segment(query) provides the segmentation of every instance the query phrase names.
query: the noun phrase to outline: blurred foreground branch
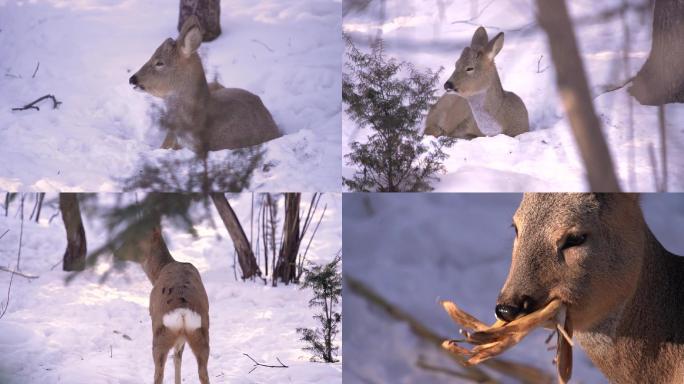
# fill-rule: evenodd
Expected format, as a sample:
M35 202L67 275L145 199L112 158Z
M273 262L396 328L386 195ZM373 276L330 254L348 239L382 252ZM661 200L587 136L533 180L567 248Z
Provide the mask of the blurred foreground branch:
M583 65L578 49L571 20L564 0L537 0L539 23L548 35L549 44L554 65L556 69L558 90L584 163L591 191L596 192L618 192L620 189L609 150L601 130L601 125L594 109Z
M345 286L352 292L365 299L374 305L383 309L388 315L396 320L408 323L413 333L432 344L442 352L441 343L445 338L439 335L421 323L411 315L391 303L360 281L345 273ZM481 364L486 367L503 375L517 380L523 383L535 384L542 383L550 383L554 380L548 373L531 366L495 358ZM463 367L464 360L458 356L445 352L447 356L457 361L462 368L462 377L475 382L495 383L497 381L481 369L472 366L468 367Z

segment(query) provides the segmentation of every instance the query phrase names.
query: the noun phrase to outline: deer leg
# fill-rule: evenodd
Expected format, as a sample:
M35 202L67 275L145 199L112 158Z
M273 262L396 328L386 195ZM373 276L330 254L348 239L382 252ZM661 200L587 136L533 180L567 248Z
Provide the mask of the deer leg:
M192 334L192 336L188 337L188 342L197 360L198 370L199 377L201 384L209 384L209 379L207 367L209 355L209 343L208 330L201 328Z
M185 341L181 341L175 345L175 352L173 356L174 360L175 376L175 384L181 384L181 368L182 356L185 344Z
M172 149L176 150L181 148L179 144L178 143L176 135L173 132L169 131L166 136L161 146L162 149Z
M153 333L153 356L155 367L154 384L163 384L164 372L164 368L169 351L173 345L170 335L162 329Z

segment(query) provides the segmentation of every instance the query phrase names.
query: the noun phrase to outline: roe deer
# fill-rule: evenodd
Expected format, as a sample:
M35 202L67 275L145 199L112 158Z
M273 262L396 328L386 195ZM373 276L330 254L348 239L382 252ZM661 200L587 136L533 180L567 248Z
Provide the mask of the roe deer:
M174 347L175 384L181 384L181 362L185 343L188 343L197 360L199 379L202 384L209 384L207 366L209 355L209 307L208 298L198 270L190 263L178 262L171 255L162 236L160 226L156 227L133 244L128 244L117 251L119 258L138 260L153 286L150 296L149 309L152 322L153 340L153 358L155 366L154 384L163 384L165 365L170 349Z
M511 269L497 301L496 314L499 319L507 321L540 308L553 299L560 299L567 307L567 313L574 329L574 335L595 365L614 383L684 383L684 259L667 251L652 234L644 219L637 195L623 194L526 194L513 218L516 235L513 247Z
M440 97L436 104L431 107L427 115L425 126L424 134L437 137L444 136L467 139L483 136L481 132L477 127L467 100L452 93L448 93Z
M529 130L528 112L523 102L516 94L503 90L494 59L503 47L504 39L503 31L489 41L485 28L479 27L473 35L470 47L465 47L455 65L455 70L444 86L447 92L453 92L467 100L480 133L487 136L494 136L502 133L509 136L516 136Z
M194 150L200 153L216 150L242 148L258 144L280 137L281 133L277 127L270 113L266 108L259 97L245 90L236 88L226 88L216 82L208 85L201 61L197 52L202 40L202 33L197 17L191 16L185 21L177 40L169 38L160 45L149 60L128 81L135 88L165 100L166 110L161 123L168 132L161 148L178 148L180 139L189 140Z

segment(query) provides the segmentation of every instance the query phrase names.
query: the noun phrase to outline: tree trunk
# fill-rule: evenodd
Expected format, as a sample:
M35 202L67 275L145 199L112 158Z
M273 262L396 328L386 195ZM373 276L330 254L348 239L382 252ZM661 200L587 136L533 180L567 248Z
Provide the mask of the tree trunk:
M274 286L279 277L282 281L287 284L296 280L296 263L301 239L300 236L300 224L299 209L301 197L301 193L287 193L285 196L285 216L282 237L283 235L283 242L280 251L277 264L274 271Z
M556 69L558 90L583 160L592 192L619 192L619 186L614 170L611 156L603 136L599 119L596 115L590 94L582 62L578 50L573 29L564 0L537 0L539 22L548 36L552 59Z
M648 58L634 79L629 91L642 105L658 105L675 102L680 103L684 102L684 50L684 0L656 0L653 15L652 44L650 53Z
M261 276L261 272L258 266L257 261L252 251L250 244L238 219L224 194L220 193L212 193L211 197L223 222L226 227L233 242L238 256L238 260L243 274L241 279L247 279L256 276Z
M86 238L81 216L77 195L74 193L59 193L59 205L67 236L67 246L63 258L63 271L81 271L85 269L85 258L87 250Z
M220 0L181 0L180 5L178 27L178 31L180 32L183 24L188 17L195 14L198 18L203 31L203 41L207 42L215 39L221 34L220 17Z
M38 196L37 210L35 218L35 222L38 223L39 221L40 216L42 208L43 203L44 201L45 193L39 193Z

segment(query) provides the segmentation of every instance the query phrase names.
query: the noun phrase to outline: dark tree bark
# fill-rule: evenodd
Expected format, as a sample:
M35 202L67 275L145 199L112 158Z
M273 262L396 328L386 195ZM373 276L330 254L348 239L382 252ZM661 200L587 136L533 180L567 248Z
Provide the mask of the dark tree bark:
M35 221L36 223L39 222L40 215L42 210L42 206L44 201L45 195L45 193L40 193L38 194L37 211L35 217Z
M247 279L256 276L261 277L261 272L251 248L250 244L242 227L238 219L224 194L220 193L212 193L211 197L223 222L226 227L233 242L238 256L238 260L242 273L242 279Z
M634 79L629 91L642 105L659 105L667 103L684 103L684 0L656 0L654 10L651 51L648 58Z
M614 170L612 159L601 130L601 124L595 112L588 86L582 61L580 57L573 29L564 0L537 0L539 22L548 36L552 59L556 70L558 90L583 160L592 192L619 192L619 185Z
M215 39L221 34L220 17L220 0L181 0L179 13L178 30L180 32L183 24L188 17L195 14L198 18L203 32L203 41L207 42Z
M287 193L285 196L285 215L282 234L283 240L280 251L277 264L274 270L274 275L273 284L275 285L278 278L286 284L292 282L296 282L296 264L301 240L300 233L300 223L299 210L301 197L301 193Z
M67 246L63 258L63 271L82 271L85 267L85 258L87 250L85 231L83 226L77 194L71 193L59 193L59 205L67 236Z

